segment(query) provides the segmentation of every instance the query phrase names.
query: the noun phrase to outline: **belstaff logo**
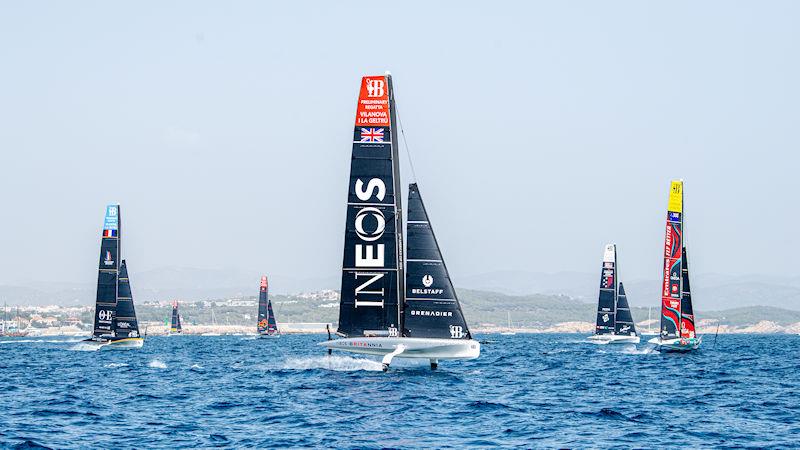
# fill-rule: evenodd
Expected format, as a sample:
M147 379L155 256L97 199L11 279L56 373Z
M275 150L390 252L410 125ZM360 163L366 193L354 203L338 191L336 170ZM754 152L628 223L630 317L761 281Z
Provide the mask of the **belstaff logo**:
M432 286L433 282L433 278L431 275L427 274L423 276L422 281L422 282L425 287L429 287Z
M385 81L382 79L366 79L366 85L368 97L382 97L385 95L384 92Z

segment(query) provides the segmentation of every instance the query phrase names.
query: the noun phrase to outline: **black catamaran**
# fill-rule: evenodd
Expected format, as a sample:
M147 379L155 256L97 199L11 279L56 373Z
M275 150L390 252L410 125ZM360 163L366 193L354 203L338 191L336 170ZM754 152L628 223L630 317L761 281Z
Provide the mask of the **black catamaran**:
M93 336L84 342L104 346L109 345L113 348L138 348L143 346L143 339L140 335L131 290L126 261L121 260L121 225L120 206L117 204L107 205L102 235L94 320Z
M275 316L268 293L268 281L267 276L261 276L258 309L258 320L257 327L258 335L262 337L270 337L279 335Z
M661 322L661 328L659 336L650 340L660 351L677 351L684 352L697 349L703 341L701 337L696 336L695 325L689 282L688 262L686 249L683 200L683 180L673 180L671 183L666 228L663 272Z
M620 343L640 343L640 338L637 333L623 285L620 280L617 256L616 244L608 244L605 248L602 267L596 321L595 334L587 339L599 344Z
M178 307L178 302L174 301L172 305L171 320L169 334L182 334L181 318Z
M328 348L383 356L384 367L388 368L393 357L428 358L435 369L439 359L471 359L480 356L480 344L471 337L417 186L410 185L407 224L407 261L404 253L402 208L395 103L391 77L388 73L382 76L365 76L362 80L357 109L352 150L344 247L338 335L342 338L321 343Z

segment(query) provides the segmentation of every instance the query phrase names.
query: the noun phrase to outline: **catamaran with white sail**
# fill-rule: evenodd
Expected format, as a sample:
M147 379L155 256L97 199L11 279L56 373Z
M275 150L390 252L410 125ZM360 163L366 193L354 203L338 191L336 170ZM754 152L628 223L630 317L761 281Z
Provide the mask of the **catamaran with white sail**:
M659 336L648 341L656 346L658 350L684 352L695 350L699 347L703 339L695 334L695 323L689 281L688 263L684 221L685 221L683 180L673 180L671 183L666 228L662 291L661 328Z
M268 280L266 275L261 277L259 295L257 332L259 337L278 337L280 336L277 325L276 319L268 292Z
M93 333L92 337L84 341L84 343L104 347L119 349L141 348L145 340L140 336L130 285L126 261L121 259L121 223L120 206L117 204L107 205L101 243Z
M429 359L432 368L436 368L439 360L472 359L480 355L480 343L473 339L465 320L416 182L409 186L409 207L406 232L408 250L404 253L403 217L399 168L396 108L391 74L363 77L357 107L348 195L339 320L337 334L340 338L319 344L330 349L382 356L385 371L394 357Z
M640 342L640 337L637 333L623 284L620 280L616 244L607 244L604 251L597 310L595 334L588 338L592 343L603 344L619 343L624 344L636 344Z

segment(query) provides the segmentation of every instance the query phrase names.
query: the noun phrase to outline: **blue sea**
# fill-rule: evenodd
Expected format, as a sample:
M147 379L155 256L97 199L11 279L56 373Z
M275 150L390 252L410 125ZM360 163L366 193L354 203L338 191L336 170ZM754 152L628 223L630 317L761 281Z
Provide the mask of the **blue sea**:
M706 336L700 351L689 354L657 354L648 345L612 347L585 343L584 336L569 334L519 334L512 336L482 335L482 357L469 362L441 362L438 370L430 371L427 361L397 360L386 374L377 360L340 353L328 358L323 349L314 345L322 336L300 335L269 339L240 336L203 337L199 336L150 337L141 351L76 351L77 338L21 338L0 340L0 445L10 448L167 448L256 447L260 448L313 447L357 448L572 447L606 448L723 447L779 448L800 447L800 335L720 335L715 346L714 336Z

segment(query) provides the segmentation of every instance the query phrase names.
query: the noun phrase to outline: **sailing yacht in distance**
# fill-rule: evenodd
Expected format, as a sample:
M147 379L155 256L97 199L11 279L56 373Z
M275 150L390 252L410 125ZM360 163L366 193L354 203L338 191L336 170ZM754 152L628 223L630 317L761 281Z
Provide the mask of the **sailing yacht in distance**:
M121 259L121 223L120 206L117 204L107 205L102 235L93 330L93 336L83 342L88 344L118 349L139 348L143 346L144 341L140 334L134 307L126 261Z
M661 319L661 330L659 336L648 341L653 344L661 351L687 352L698 349L703 339L695 334L695 323L689 281L688 262L684 224L685 220L683 180L673 180L671 184L668 208L664 252Z
M268 281L267 276L262 276L260 283L258 310L257 332L259 337L278 337L279 335L275 315L268 294Z
M178 301L174 301L172 305L171 322L169 332L169 334L182 334L181 317L179 313L178 305Z
M617 262L616 244L608 244L605 248L602 268L597 310L595 334L587 339L598 344L620 343L625 344L636 344L640 342L640 337L637 333L625 292L619 277L619 268Z
M407 224L407 262L404 257L403 223L395 105L391 74L363 77L357 107L348 194L339 319L337 334L342 338L319 343L330 349L382 356L385 371L394 357L429 359L432 368L436 369L439 360L478 358L481 344L472 339L428 217L417 184L410 184Z

